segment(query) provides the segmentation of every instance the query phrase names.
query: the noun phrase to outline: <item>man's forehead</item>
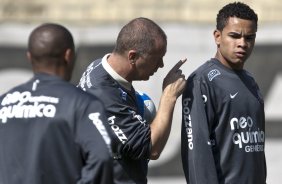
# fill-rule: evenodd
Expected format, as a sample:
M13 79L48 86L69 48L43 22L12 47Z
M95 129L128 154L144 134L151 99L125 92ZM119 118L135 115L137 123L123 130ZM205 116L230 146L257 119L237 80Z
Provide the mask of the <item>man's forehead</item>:
M229 33L230 32L239 33L243 33L247 35L257 34L256 33L256 27L255 22L250 20L242 19L235 17L230 17L226 25L223 30Z

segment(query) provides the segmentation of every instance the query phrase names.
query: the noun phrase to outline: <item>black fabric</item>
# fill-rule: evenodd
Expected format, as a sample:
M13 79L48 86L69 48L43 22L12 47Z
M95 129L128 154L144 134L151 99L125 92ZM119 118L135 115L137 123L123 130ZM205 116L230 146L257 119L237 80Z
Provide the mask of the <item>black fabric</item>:
M113 136L112 141L115 159L114 178L116 184L124 184L131 183L142 184L147 183L147 179L148 161L151 149L150 128L148 124L142 119L141 115L138 114L136 97L135 96L135 91L133 87L129 90L122 86L110 76L104 68L101 62L103 60L99 59L90 64L82 76L82 77L78 86L89 93L99 97L105 106L108 122L111 128Z
M266 168L264 148L265 142L265 126L264 103L258 87L251 75L245 70L236 71L229 69L223 65L216 59L212 59L201 66L189 76L187 86L183 94L182 102L183 108L182 115L182 134L181 151L184 171L187 183L216 184L237 184L239 183L266 184Z
M81 184L86 183L100 183L107 184L112 183L112 160L110 154L110 147L109 136L103 124L106 120L103 105L97 98L86 93L81 90L57 77L45 74L36 74L30 81L11 90L0 97L0 183L3 184L67 184L77 183Z

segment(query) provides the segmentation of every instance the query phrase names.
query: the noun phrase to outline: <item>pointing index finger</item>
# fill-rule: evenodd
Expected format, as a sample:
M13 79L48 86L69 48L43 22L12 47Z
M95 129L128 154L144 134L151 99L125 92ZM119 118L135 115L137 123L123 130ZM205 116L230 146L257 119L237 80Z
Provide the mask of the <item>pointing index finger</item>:
M179 62L178 60L178 64L177 62L176 64L172 69L172 71L177 71L187 60L187 58L183 59L182 58Z

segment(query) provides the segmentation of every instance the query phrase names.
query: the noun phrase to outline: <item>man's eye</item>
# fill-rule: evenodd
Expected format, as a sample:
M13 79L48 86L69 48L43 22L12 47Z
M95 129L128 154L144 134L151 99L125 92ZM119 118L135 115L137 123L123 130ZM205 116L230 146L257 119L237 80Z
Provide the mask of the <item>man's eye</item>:
M255 36L246 36L245 39L250 41L255 39Z
M241 38L241 35L230 35L231 38L237 39Z

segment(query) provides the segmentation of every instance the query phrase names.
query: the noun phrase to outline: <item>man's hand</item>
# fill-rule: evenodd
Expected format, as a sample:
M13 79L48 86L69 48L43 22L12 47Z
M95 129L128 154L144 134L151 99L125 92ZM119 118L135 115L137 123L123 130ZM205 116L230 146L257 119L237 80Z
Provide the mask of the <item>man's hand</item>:
M181 60L170 70L166 76L163 81L163 90L164 92L168 92L171 96L175 96L177 98L181 95L185 87L186 83L185 75L183 73L182 75L182 70L179 68L187 61L186 57L185 59Z

